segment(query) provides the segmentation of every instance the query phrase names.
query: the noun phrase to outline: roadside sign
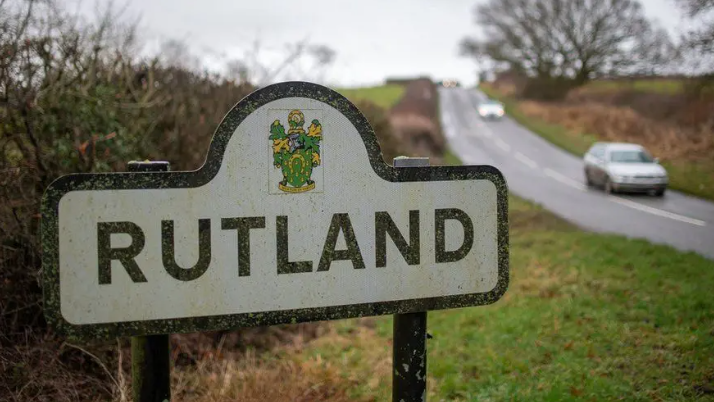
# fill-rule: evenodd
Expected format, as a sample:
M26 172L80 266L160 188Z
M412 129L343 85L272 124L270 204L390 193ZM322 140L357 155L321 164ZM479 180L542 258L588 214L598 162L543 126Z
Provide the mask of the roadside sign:
M488 304L499 299L508 286L507 187L502 174L492 166L447 166L396 168L384 163L376 137L364 116L347 99L325 87L303 82L288 82L265 87L242 99L225 117L214 134L205 164L199 170L183 172L143 172L67 175L52 183L42 199L42 231L45 310L49 322L61 333L72 338L97 338L190 332L433 310Z

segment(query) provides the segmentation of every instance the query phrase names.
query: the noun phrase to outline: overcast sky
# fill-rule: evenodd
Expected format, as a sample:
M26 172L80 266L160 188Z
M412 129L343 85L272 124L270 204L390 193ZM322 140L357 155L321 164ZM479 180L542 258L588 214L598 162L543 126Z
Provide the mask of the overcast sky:
M307 39L312 43L327 45L336 51L335 63L324 73L324 83L334 86L361 86L381 83L385 77L400 76L429 75L434 79L455 78L467 84L474 83L477 71L475 63L458 55L458 43L464 36L477 34L478 28L474 25L472 11L475 4L483 0L363 0L358 1L314 0L287 1L282 0L120 0L114 4L126 4L126 14L141 16L141 29L147 39L147 46L168 39L183 40L200 55L204 63L211 68L220 68L227 59L244 57L258 39L261 46L261 58L268 64L275 63L283 57L285 45ZM683 24L679 13L673 6L673 0L641 0L648 15L675 33ZM91 12L95 2L84 0L69 0L82 12Z

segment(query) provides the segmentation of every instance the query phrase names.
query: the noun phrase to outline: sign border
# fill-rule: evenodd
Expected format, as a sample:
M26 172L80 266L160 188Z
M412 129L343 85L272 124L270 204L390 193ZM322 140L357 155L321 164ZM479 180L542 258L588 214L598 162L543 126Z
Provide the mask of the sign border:
M105 339L120 336L131 336L227 330L249 327L372 316L457 308L491 304L499 300L508 288L509 272L508 193L506 180L497 168L487 165L395 168L384 162L379 144L371 126L357 107L342 95L326 87L308 82L292 81L270 85L255 91L238 102L224 117L213 135L204 165L193 171L104 173L100 174L74 174L63 176L52 182L43 195L41 206L41 231L44 311L47 321L59 333L71 339ZM370 165L378 176L387 181L402 182L469 180L490 180L497 188L497 220L498 280L496 286L489 292L415 299L252 313L79 325L68 323L61 314L59 271L59 231L58 222L59 202L64 195L73 191L129 189L162 189L198 187L210 182L219 171L228 142L239 125L253 112L272 101L291 97L301 97L320 101L338 110L353 124L359 133L367 150Z

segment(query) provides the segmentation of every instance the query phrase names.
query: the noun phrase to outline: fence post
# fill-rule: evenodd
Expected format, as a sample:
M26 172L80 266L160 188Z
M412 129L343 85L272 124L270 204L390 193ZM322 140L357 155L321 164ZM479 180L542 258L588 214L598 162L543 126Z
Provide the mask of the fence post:
M170 353L169 334L165 335L155 335L132 337L131 342L132 364L132 393L134 402L170 402ZM167 162L161 161L133 162L128 163L128 171L133 172L146 172L169 171L171 165Z
M427 361L426 344L427 312L414 312L416 313L395 314L393 320L393 343L392 402L426 402L426 394ZM429 166L429 158L396 157L393 162L394 167L401 168Z

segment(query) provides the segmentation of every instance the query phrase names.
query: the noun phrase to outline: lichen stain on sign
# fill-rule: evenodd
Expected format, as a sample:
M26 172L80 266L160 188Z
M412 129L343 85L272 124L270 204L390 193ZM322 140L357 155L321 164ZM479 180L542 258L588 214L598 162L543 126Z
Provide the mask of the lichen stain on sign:
M507 290L508 278L507 188L501 173L491 166L393 168L383 161L374 133L362 114L344 97L320 85L291 81L263 88L239 102L226 116L214 135L205 165L197 171L71 175L60 178L47 189L42 206L42 228L45 304L48 321L67 336L84 338L198 331L473 306L495 302Z

